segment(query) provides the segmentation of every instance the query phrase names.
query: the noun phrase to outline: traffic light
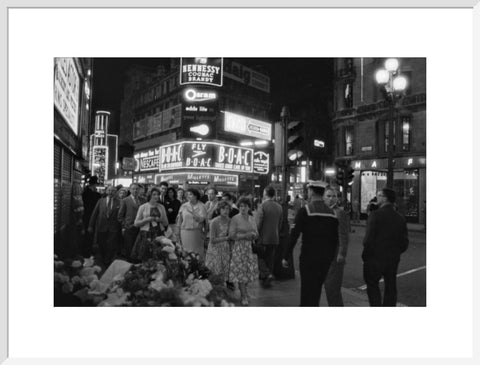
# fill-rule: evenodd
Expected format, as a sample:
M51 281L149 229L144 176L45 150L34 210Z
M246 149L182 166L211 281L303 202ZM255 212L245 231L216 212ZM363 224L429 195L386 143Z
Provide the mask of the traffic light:
M337 185L342 186L344 185L345 178L344 171L342 167L337 167L336 177L336 181Z
M300 150L300 145L304 139L300 132L303 127L303 122L297 121L293 121L288 123L287 127L288 131L288 137L287 156L288 160L293 162L299 158L303 155L303 151Z
M349 164L345 169L345 174L344 178L346 183L349 185L350 185L353 183L354 175L354 170Z

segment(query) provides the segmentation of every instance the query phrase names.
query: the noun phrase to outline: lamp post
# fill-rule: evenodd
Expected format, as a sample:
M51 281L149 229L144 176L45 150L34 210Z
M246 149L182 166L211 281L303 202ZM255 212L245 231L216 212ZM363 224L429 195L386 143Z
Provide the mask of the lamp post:
M284 212L287 211L288 213L287 190L288 183L289 177L289 167L287 158L288 142L288 120L290 116L288 106L283 106L281 111L281 115L283 134L283 147L282 152L283 156L282 158L283 166L282 193L283 193L282 202L284 206Z
M389 104L388 137L388 154L387 177L387 187L393 189L394 174L393 167L394 143L394 118L397 100L402 95L406 88L407 84L407 79L399 73L399 64L398 60L394 58L390 58L385 61L385 68L380 69L375 73L376 82L383 87L385 98Z

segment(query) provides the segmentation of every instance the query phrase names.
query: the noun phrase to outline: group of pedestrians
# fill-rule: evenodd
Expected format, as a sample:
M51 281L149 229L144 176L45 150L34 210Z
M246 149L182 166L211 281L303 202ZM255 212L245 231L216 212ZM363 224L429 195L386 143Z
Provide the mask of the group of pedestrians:
M89 240L96 242L105 268L117 257L134 262L141 262L153 257L152 242L158 236L165 235L180 243L185 250L197 253L214 275L219 275L229 288L239 287L242 305L249 305L248 285L260 279L263 288L270 288L274 279L275 256L281 255L283 268L288 268L294 248L301 235L300 273L301 281L300 306L318 306L323 286L329 306L344 306L341 290L349 240L349 217L340 205L341 196L338 190L319 181L310 182L308 186L308 199L297 203L295 220L287 247L281 252L277 252L280 246L280 235L286 224L282 207L277 201L275 189L269 186L264 190L262 200L244 196L237 200L228 192L219 197L215 187L207 188L205 196L195 189L176 189L164 182L145 190L135 182L127 189L108 186L103 197L96 191L96 182L93 178L83 193L86 228L86 251L91 250ZM391 189L383 189L377 193L377 209L371 212L368 219L362 258L364 262L364 274L370 305L396 306L396 276L400 255L408 248L408 236L405 219L394 210L395 194ZM383 276L385 283L385 294L382 302L379 281Z

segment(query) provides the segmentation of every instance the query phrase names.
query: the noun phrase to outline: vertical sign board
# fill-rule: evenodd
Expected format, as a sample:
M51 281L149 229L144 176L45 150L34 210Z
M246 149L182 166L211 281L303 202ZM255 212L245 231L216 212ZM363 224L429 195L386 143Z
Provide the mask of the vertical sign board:
M254 153L254 157L253 172L259 174L268 174L269 170L270 159L270 155L269 154L262 151L258 151Z
M203 84L221 87L223 84L223 58L206 58L199 57L195 58L180 58L180 85L189 84Z
M98 180L98 183L102 185L108 178L108 172L106 167L108 159L108 146L94 146L92 150L92 173L91 171L92 176L97 176Z
M54 105L77 136L78 133L79 100L80 92L80 78L73 58L54 58Z

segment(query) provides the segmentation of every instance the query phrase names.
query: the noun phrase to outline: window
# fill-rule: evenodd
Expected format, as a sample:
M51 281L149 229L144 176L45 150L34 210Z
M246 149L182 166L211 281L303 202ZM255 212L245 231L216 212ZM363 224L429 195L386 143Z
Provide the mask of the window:
M410 149L411 123L411 118L409 117L403 117L402 120L402 150L405 151L409 151Z
M349 127L346 127L345 130L345 155L348 156L353 154L353 136L354 130L353 126Z
M347 108L352 108L353 106L353 82L351 81L349 81L344 84L344 107Z

